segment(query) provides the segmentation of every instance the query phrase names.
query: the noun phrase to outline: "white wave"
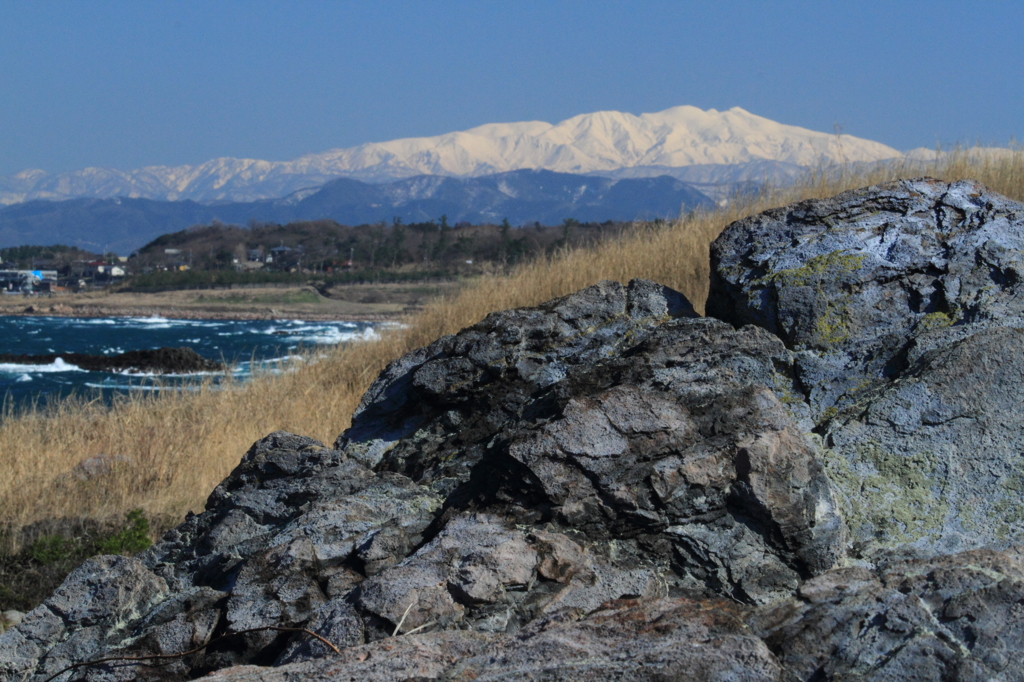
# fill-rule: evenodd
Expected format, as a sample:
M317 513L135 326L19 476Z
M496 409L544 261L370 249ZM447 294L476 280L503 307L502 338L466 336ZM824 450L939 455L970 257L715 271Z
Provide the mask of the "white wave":
M359 327L359 323L350 321L322 322L313 322L306 320L293 319L291 320L279 320L276 324L283 325L295 325L295 330L301 330L326 326L343 327L353 329Z
M148 330L154 330L171 329L178 325L176 325L168 321L161 322L146 322L143 327Z
M145 330L168 329L191 326L201 321L196 321L184 319L171 319L154 315L149 317L137 317L119 318L119 323L123 326L134 326Z
M262 333L269 335L280 335L292 342L306 342L321 345L332 345L345 342L366 341L375 341L380 339L379 334L370 325L360 330L358 325L353 323L334 323L330 324L305 324L295 327L282 329L278 327L270 327Z
M218 328L226 326L232 323L223 321L213 320L169 318L154 315L149 317L137 317L121 318L121 321L139 325L145 328L191 327L202 328Z
M18 377L16 381L20 383L21 382L29 382L33 380L33 378L28 374L22 374L22 375Z
M187 378L203 376L219 376L225 374L222 372L203 371L191 373L169 373L147 372L135 372L127 370L123 370L115 373L122 376L139 377L181 378Z
M198 386L178 385L173 386L134 384L118 384L96 383L85 382L84 386L91 388L95 388L113 390L156 391L169 390L184 390L193 391L198 390Z
M83 370L76 366L65 362L63 359L58 357L52 364L30 365L14 363L0 363L0 373L17 374L21 375L29 372L34 373L78 372Z

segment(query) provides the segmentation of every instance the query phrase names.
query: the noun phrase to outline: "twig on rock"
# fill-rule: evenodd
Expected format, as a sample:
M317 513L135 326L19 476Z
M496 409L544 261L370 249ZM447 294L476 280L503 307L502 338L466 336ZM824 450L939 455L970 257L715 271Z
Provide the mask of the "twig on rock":
M407 636L419 631L436 624L439 621L432 621L423 624L403 634Z
M196 648L181 653L143 656L115 656L77 663L64 668L47 678L44 682L51 682L62 674L83 667L88 667L109 662L138 662L156 660L164 660L184 657L198 652L221 640L231 637L248 633L268 630L284 632L299 632L307 634L319 640L335 652L340 654L340 650L324 637L306 628L295 628L275 626L261 626L224 634L211 640Z
M392 634L392 637L397 636L399 632L401 627L404 623L409 612L413 606L416 602L416 600L410 602L403 615Z

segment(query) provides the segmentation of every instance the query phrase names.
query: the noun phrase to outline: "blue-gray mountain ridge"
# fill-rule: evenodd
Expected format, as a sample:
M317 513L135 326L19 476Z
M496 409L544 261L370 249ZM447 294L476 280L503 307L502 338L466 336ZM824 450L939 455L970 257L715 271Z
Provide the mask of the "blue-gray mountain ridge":
M125 255L163 234L214 221L244 225L251 220L282 223L300 220L331 219L350 226L384 221L390 223L396 216L409 223L435 220L446 214L449 222L499 223L506 218L514 225L539 223L551 226L571 217L581 222L615 220L628 221L678 217L681 212L714 205L709 198L688 184L670 177L612 179L542 171L522 170L474 178L420 176L376 185L345 178L276 199L241 203L201 204L191 201L173 202L124 198L33 201L0 208L0 247L28 244L67 244L91 250L108 249Z

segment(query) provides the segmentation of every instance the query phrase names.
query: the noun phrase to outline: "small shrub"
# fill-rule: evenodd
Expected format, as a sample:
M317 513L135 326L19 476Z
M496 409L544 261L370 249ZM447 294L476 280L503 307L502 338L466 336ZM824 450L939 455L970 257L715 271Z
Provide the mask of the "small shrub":
M34 561L46 566L58 563L72 556L78 549L74 540L58 535L44 535L35 540L26 550L27 555Z
M149 536L150 526L141 509L137 509L128 513L126 525L119 531L110 536L99 541L96 548L98 554L134 554L147 548L152 544Z

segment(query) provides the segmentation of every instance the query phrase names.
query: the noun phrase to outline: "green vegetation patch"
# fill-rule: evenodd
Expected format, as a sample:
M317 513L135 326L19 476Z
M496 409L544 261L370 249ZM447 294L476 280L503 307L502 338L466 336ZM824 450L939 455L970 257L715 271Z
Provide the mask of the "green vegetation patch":
M106 554L134 554L151 546L151 526L141 509L128 512L125 523L113 525L87 521L51 524L52 532L39 535L15 554L0 555L0 612L10 609L27 612L39 604L53 592L71 571L91 556Z
M142 510L133 510L127 514L126 524L121 530L99 540L96 545L97 554L133 554L148 548L151 544L149 523L143 514Z
M25 552L31 560L43 566L48 566L60 562L73 556L79 550L78 543L73 539L58 535L45 535L38 538L27 547Z
M409 271L409 272L375 269L311 275L307 273L291 272L240 272L229 270L156 271L127 278L119 290L130 292L150 292L187 289L229 288L235 286L284 285L310 285L327 287L332 285L377 282L419 282L427 280L445 280L457 278L457 273L446 269Z

